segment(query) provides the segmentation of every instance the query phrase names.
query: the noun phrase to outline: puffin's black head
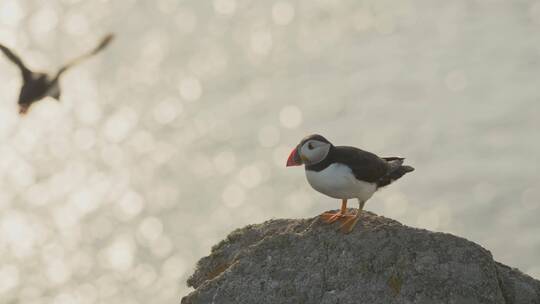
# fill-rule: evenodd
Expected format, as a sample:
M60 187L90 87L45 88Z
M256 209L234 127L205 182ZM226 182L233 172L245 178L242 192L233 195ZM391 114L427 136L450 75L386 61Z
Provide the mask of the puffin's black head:
M331 149L332 145L327 139L322 136L317 134L313 134L308 136L301 140L301 141L294 150L290 153L286 166L299 166L303 164L315 164L325 159Z

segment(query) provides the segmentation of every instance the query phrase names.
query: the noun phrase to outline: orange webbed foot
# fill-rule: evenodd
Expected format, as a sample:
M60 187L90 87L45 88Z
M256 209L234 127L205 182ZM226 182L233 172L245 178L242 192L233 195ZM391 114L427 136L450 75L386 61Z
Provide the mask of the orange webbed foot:
M339 211L335 213L331 212L326 212L320 215L320 218L322 222L329 224L334 223L335 221L347 219L355 216L356 215L345 213L341 213L343 212Z
M344 223L338 228L342 233L347 234L351 232L353 230L359 219L359 214L356 214L356 215L349 217L351 218L346 219Z
M331 212L326 212L320 215L320 218L322 222L329 224L339 220L351 217L352 215L347 213L347 199L342 199L342 203L341 207L339 211L335 213Z

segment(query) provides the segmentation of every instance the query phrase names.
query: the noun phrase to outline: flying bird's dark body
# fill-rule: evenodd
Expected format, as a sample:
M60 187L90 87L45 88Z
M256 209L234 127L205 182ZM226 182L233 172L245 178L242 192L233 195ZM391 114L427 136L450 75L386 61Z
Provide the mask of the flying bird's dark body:
M8 48L0 44L0 49L10 61L12 61L21 71L23 82L20 92L18 102L20 114L25 114L32 104L48 96L59 100L61 93L59 82L60 77L63 73L76 64L96 54L107 46L113 38L113 34L109 34L101 40L100 44L90 52L79 57L65 65L53 76L45 73L31 71L23 62L19 57Z

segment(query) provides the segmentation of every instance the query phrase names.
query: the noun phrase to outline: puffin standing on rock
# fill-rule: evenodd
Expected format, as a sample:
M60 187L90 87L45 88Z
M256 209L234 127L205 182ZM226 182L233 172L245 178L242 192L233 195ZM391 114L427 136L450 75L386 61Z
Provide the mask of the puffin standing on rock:
M107 34L93 50L73 60L62 67L56 74L52 76L45 73L31 71L23 62L19 57L8 48L0 44L0 49L6 56L12 62L21 70L23 81L18 101L19 109L19 114L25 114L33 103L38 101L48 96L53 98L59 100L61 94L59 80L61 75L70 68L84 60L96 54L106 47L112 40L114 36L111 34Z
M343 220L340 230L344 233L348 233L352 231L357 222L365 203L378 189L386 186L400 178L406 173L414 171L414 167L403 165L404 158L396 157L385 157L381 158L374 154L354 147L344 146L335 146L322 136L316 134L305 137L289 155L286 166L299 166L304 164L307 180L314 189L330 197L342 200L341 210L336 213L326 212L320 215L323 222L332 223L339 220ZM357 198L359 202L359 210L355 213L347 213L347 200Z

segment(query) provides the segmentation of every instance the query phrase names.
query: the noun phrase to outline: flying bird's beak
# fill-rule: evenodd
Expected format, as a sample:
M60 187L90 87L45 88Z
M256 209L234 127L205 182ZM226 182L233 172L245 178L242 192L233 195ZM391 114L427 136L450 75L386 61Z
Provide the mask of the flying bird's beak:
M303 164L302 160L298 152L297 148L296 148L294 149L293 149L288 158L287 162L286 167L293 166L299 166Z
M19 114L21 115L25 115L27 112L29 107L24 105L20 105L19 108Z

